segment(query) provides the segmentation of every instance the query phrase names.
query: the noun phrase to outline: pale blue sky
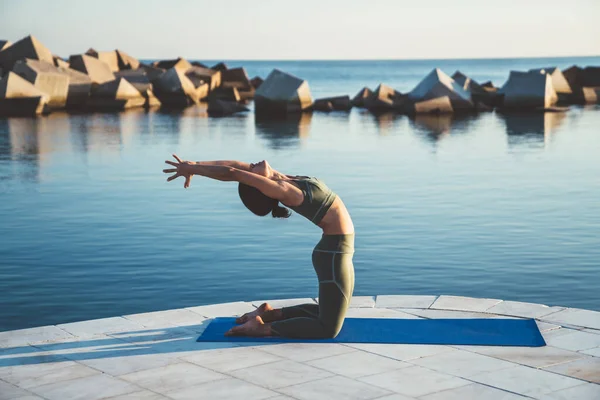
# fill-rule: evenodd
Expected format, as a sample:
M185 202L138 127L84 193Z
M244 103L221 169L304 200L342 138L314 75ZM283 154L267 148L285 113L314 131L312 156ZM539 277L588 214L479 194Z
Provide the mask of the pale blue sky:
M600 55L600 0L413 0L306 0L295 2L284 0L257 0L251 1L229 0L106 0L102 1L74 0L0 0L0 39L16 40L31 33L37 37L56 54L63 56L84 52L89 46L101 50L119 48L139 58L146 59L182 56L192 59L391 59L524 57L551 56Z

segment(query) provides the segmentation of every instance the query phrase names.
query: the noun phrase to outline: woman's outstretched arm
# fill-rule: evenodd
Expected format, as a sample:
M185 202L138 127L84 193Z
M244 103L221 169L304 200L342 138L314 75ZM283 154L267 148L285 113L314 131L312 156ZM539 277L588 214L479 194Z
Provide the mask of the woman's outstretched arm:
M303 193L296 187L286 182L272 180L266 177L225 165L213 165L199 164L182 160L173 153L173 157L179 162L167 161L164 162L175 167L174 169L164 169L163 172L168 173L175 173L166 180L171 181L181 176L185 177L184 189L189 187L192 175L201 175L213 179L223 181L235 181L249 185L256 188L266 195L274 199L280 200L286 204L299 204L298 199L302 200Z
M232 160L217 160L213 161L197 161L192 163L202 165L208 165L227 166L241 170L246 171L251 171L251 164L242 161Z

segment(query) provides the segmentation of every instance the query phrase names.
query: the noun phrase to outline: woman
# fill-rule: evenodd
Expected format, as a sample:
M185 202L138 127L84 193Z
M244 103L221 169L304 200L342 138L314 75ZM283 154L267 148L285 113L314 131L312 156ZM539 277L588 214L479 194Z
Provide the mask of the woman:
M180 177L185 177L184 188L189 187L193 175L199 175L218 180L239 182L238 192L244 205L256 215L264 216L270 213L277 218L286 218L290 216L289 210L279 205L280 203L304 216L323 230L323 235L312 254L313 265L319 279L319 304L307 304L275 309L265 302L256 310L246 314L236 320L239 325L228 331L225 335L262 336L279 336L293 338L333 338L339 333L354 289L354 271L352 261L354 250L354 227L350 216L342 200L317 178L285 175L275 170L264 160L255 164L250 164L237 161L213 161L197 162L183 161L173 154L177 162L164 161L176 168L162 170L166 173L175 173L167 181Z

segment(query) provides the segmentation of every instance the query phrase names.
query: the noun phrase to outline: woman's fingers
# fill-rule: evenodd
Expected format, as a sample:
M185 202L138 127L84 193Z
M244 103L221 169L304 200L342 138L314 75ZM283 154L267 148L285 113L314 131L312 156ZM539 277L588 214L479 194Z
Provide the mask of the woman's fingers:
M177 173L167 178L168 183L169 182L175 179L180 176L182 176Z
M166 173L172 173L177 172L177 169L163 169L163 172Z
M177 167L179 164L172 161L166 160L165 163L173 166Z
M232 328L224 334L226 335L224 336L234 336L238 335L242 333L242 328L241 326L237 326Z
M186 180L185 178L184 188L188 188L190 186L192 175L189 175L185 176Z
M173 154L173 157L180 163L182 163L182 160L175 154Z

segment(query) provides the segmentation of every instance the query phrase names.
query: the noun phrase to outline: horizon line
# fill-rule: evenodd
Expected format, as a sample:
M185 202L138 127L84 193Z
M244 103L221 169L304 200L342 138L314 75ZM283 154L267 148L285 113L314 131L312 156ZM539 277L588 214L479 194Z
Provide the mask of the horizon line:
M445 61L468 60L499 60L522 59L541 59L548 58L557 59L580 58L600 58L600 54L595 55L571 55L549 56L510 56L488 57L470 57L442 58L363 58L359 59L345 58L283 58L279 59L275 58L259 58L255 59L241 58L197 58L178 56L187 60L191 60L212 61L216 62L223 61ZM170 58L143 57L139 57L138 60L165 60Z

